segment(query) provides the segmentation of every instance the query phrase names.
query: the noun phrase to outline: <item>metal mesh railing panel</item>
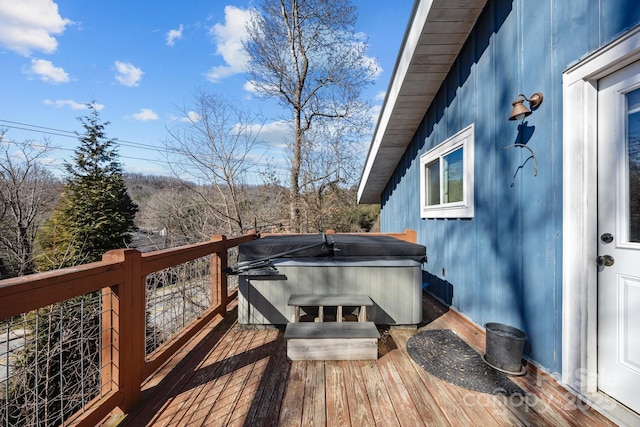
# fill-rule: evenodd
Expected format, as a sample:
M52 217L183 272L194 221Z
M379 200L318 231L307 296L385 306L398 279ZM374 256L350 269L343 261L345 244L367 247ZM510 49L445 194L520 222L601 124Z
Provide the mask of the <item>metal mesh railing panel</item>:
M148 275L146 281L146 354L150 354L163 343L171 338L211 306L212 296L210 257L203 257L169 268Z
M0 322L0 419L0 426L52 426L61 424L101 392L101 370L100 351L102 295L96 292L42 308Z

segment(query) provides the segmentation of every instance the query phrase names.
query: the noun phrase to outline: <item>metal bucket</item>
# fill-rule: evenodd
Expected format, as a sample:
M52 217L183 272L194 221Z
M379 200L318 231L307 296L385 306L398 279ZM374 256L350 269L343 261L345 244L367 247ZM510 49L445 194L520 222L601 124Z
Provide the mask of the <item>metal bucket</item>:
M522 375L526 372L522 364L522 358L525 341L527 337L523 331L513 327L499 323L485 323L486 333L486 352L483 358L488 365L500 371L509 374Z

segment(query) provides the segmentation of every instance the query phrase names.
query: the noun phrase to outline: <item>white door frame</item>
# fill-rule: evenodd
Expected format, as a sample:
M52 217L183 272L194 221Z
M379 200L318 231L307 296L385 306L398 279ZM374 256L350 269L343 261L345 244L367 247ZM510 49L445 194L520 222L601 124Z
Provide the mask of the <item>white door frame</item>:
M640 59L640 25L567 69L563 75L563 249L562 266L563 302L562 362L562 382L581 395L596 403L601 402L602 409L612 413L623 421L630 414L617 414L618 410L624 411L620 405L613 405L597 388L597 166L597 114L598 80Z

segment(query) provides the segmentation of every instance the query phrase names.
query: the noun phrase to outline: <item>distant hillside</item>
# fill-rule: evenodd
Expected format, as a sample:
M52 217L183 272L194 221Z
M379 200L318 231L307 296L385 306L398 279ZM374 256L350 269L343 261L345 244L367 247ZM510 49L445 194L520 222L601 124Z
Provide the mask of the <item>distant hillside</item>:
M123 175L130 195L140 208L135 221L141 233L136 240L152 247L181 244L204 240L214 234L228 234L227 228L221 216L225 211L224 198L229 196L225 186L204 186L170 177L127 173ZM371 231L379 229L378 219L379 205L357 206L356 201L357 189L332 186L319 193L302 194L305 205L305 226L311 232L323 231L330 229L340 232ZM258 232L288 232L288 215L287 206L288 190L280 185L265 184L243 186L239 189L242 193L242 202L239 206L243 220L243 233L256 226Z
M194 184L189 182L184 182L173 177L160 176L154 175L148 175L129 173L124 173L123 175L129 194L134 200L137 203L143 201L156 192L171 188L178 187L185 184L192 185Z

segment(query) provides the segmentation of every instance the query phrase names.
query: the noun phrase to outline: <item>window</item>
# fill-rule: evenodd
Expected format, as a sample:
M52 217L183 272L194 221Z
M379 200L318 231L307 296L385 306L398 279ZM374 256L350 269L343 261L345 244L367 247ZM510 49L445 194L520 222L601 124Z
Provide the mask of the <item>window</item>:
M421 218L466 218L474 216L474 127L471 125L424 154L420 157L421 179Z

